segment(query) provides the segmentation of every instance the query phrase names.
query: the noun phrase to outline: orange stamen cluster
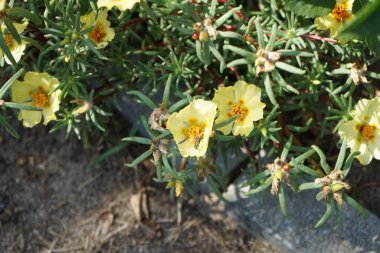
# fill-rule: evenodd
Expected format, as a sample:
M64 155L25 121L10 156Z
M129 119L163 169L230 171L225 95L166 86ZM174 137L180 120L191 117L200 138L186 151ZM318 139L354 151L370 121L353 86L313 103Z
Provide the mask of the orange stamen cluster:
M8 32L4 39L5 41L5 43L8 47L10 50L13 46L13 40L12 36L10 32Z
M196 119L190 119L189 121L189 125L190 125L187 129L183 129L182 131L185 136L186 140L193 144L195 144L197 140L199 140L203 139L205 126L201 124L200 125Z
M236 103L231 102L233 101L228 101L228 105L230 106L230 110L228 113L228 117L230 117L230 118L236 115L239 115L237 119L238 120L242 122L245 118L248 112L248 108L243 105L245 105L245 101L242 99L241 99Z
M341 4L337 3L334 8L330 15L331 16L336 20L340 22L344 22L352 17L352 14L350 10L349 11L348 3L343 3Z
M96 27L91 31L90 31L88 35L90 39L91 39L96 43L100 43L105 36L106 34L104 30L103 25L101 23L97 23Z
M32 105L38 107L45 107L49 102L48 97L45 93L41 91L38 91L32 95Z
M373 141L375 135L375 131L376 127L371 125L364 125L360 127L360 132L364 139L368 142Z

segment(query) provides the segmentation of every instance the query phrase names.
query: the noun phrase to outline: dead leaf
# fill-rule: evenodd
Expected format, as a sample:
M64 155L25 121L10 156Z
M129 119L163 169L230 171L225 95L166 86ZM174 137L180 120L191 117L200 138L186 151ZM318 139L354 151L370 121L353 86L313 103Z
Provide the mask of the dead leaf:
M114 219L114 215L110 212L104 212L99 218L99 223L100 235L104 235L107 234L110 228L113 223Z
M132 208L132 210L135 216L138 221L141 221L142 217L141 212L141 193L140 191L137 193L132 195L130 199L130 203Z

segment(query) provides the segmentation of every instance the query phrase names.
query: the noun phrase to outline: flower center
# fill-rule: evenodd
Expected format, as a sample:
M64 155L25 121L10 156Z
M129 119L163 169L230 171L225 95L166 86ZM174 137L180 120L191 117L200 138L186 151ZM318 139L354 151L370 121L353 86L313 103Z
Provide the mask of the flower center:
M230 117L230 118L236 115L239 115L237 119L237 120L243 122L248 112L248 108L243 105L245 105L245 101L242 99L241 99L237 102L239 103L233 103L232 101L228 101L228 105L230 106L230 110L228 113L228 117Z
M352 16L352 14L350 10L349 11L348 3L343 3L341 4L337 3L334 8L330 15L331 16L336 20L340 22L343 22L351 18Z
M8 32L4 39L5 40L5 44L7 45L10 50L12 50L14 46L13 40L12 36L10 32Z
M364 139L368 142L372 141L374 139L375 131L376 127L374 126L368 125L364 125L360 127L360 132Z
M48 97L44 92L38 91L32 95L32 105L38 107L45 107L48 103Z
M185 136L185 140L189 141L192 144L194 144L194 148L198 148L200 142L203 138L204 137L204 133L205 125L203 124L199 124L197 120L195 119L190 119L189 122L189 127L185 129L182 130L182 131Z
M96 27L91 31L90 31L88 35L94 42L99 43L100 43L105 36L106 34L104 30L103 25L101 23L97 23Z

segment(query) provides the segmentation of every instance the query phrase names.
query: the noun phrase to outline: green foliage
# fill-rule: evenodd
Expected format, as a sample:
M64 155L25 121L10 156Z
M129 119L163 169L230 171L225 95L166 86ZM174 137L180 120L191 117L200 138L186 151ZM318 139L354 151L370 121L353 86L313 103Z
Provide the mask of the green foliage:
M348 148L349 141L340 137L338 128L354 117L355 106L362 98L373 99L378 96L379 64L380 46L379 25L379 1L356 0L353 7L354 19L343 25L340 38L328 38L328 33L316 29L313 18L331 13L336 1L324 0L297 0L246 2L241 6L232 1L203 0L183 1L142 0L131 9L121 11L116 8L107 11L107 20L116 35L100 47L92 33L99 28L95 22L85 27L83 16L93 12L95 17L101 14L96 1L48 1L36 0L31 1L9 1L1 21L4 27L0 35L0 57L8 59L1 68L0 107L0 124L14 137L18 136L9 121L22 110L45 110L31 105L32 98L20 104L14 102L9 90L14 81L22 78L22 73L30 71L45 72L59 80L59 85L53 92L61 90L60 105L56 121L49 123L50 132L65 130L67 135L74 134L84 141L93 142L100 137L111 139L114 123L120 120L120 112L140 108L121 142L117 141L102 154L89 164L88 169L122 151L132 143L141 151L133 160L125 162L127 167L140 167L148 160L156 166L155 181L167 184L171 193L195 195L200 185L206 184L221 200L229 182L225 177L232 162L244 161L253 166L243 167L248 179L243 185L249 187L247 195L253 196L269 189L278 198L280 210L286 215L292 215L287 207L288 191L300 191L318 189L315 199L326 204L326 211L315 227L321 226L336 212L337 225L341 223L342 201L365 213L365 209L349 196L349 188L344 182L360 152ZM198 157L183 157L167 125L168 117L184 108L196 99L212 101L216 90L231 86L239 80L255 85L261 90L260 101L265 104L262 118L252 122L253 130L245 136L221 133L222 127L237 124L243 111L230 115L227 120L211 125L206 155ZM13 46L27 43L23 55L16 55ZM27 28L19 35L16 24L28 22ZM205 133L198 132L193 141L196 148ZM271 162L263 161L258 155L263 149ZM219 107L216 118L223 113Z
M340 37L347 39L356 38L358 37L366 41L370 49L374 52L376 56L380 57L380 43L379 39L380 33L380 28L378 24L380 23L380 1L372 1L363 6L355 15L355 19L346 24L340 33Z
M288 10L293 12L297 14L298 15L308 17L313 17L322 16L327 14L334 8L335 2L330 0L282 0L285 2L285 6Z
M380 28L378 24L380 23L380 1L372 1L363 7L359 12L355 14L355 19L346 24L343 30L342 28L341 35L344 38L350 38L361 37L359 38L376 37L380 34Z

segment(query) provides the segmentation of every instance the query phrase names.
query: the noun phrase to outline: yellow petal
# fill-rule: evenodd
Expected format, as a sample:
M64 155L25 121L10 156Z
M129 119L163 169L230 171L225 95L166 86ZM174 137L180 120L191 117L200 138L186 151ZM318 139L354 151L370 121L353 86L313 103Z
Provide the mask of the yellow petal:
M360 125L360 122L356 119L354 118L353 120L346 122L340 125L338 132L341 137L341 138L345 138L348 140L355 139L355 140L357 139L359 134L360 134L357 128L357 125Z
M135 4L136 3L140 2L140 0L98 0L97 4L98 8L105 7L109 10L113 8L113 7L117 7L120 11L124 11L128 9L132 9L132 8Z
M0 0L0 11L4 10L6 2L6 0Z
M329 29L330 31L330 37L336 37L340 28L342 27L342 23L338 21L329 15L328 15L321 17L317 17L314 22L317 26L316 28L320 30L325 30Z
M235 124L232 130L233 135L237 136L238 135L244 136L248 136L254 128L253 122L248 122L244 124L238 124L240 123Z
M265 104L261 102L255 102L257 103L252 103L247 105L249 108L254 108L250 110L247 115L245 119L246 121L250 121L252 122L257 121L263 118L264 111L263 109L265 106Z
M213 99L212 100L213 102L217 104L218 109L222 112L229 110L230 106L228 103L230 101L234 103L236 103L236 97L234 88L231 86L227 86L229 87L222 87L215 91L215 94Z
M12 86L11 90L12 92L12 101L18 103L22 103L29 102L32 100L33 88L31 86L17 80L16 80Z
M367 145L366 146L363 142L362 146L361 144L359 150L360 151L360 155L356 157L362 165L368 165L371 161L373 157L372 153L369 151Z
M201 115L205 117L208 122L213 122L216 114L217 105L214 102L208 101L201 99L197 99L190 103L190 108L195 111L200 113ZM212 125L214 124L209 124Z
M354 109L354 117L356 117L363 121L364 122L368 122L368 121L372 116L376 114L375 112L380 110L380 98L376 97L376 98L370 100L366 99L361 99L357 104Z
M41 72L27 72L24 78L24 82L29 85L36 89L42 88L45 93L49 93L53 90L59 85L59 81L58 79L51 76L47 73L45 72L39 73Z
M233 87L229 86L230 87L222 87L215 91L215 93L214 97L212 101L217 104L217 106L219 110L219 115L215 122L217 124L227 120L230 118L228 115L230 111L230 104L228 103L237 103L236 98L235 91ZM218 129L218 130L223 132L223 134L228 135L231 131L233 126L233 122L231 122L231 123L225 126Z
M59 90L59 89L48 95L50 96L48 97L49 101L49 106L45 107L44 108L42 113L44 118L44 120L43 124L46 125L52 120L56 120L57 119L55 113L56 112L59 110L60 100L61 90Z
M333 20L334 22L333 18L328 15L321 17L317 17L314 22L317 26L316 28L320 30L326 30L330 28L332 24Z
M32 127L41 122L42 114L40 111L36 111L20 110L20 113L19 118L23 120L23 125L26 127ZM30 105L31 105L31 103L27 104Z
M46 125L51 121L54 120L58 119L57 118L55 114L55 113L54 109L58 109L57 108L49 107L43 109L42 114L44 119L43 124Z
M222 132L225 136L226 135L230 134L234 125L234 123L232 122L229 124L224 126L217 129L217 130ZM227 114L229 113L226 111L221 111L219 116L218 117L215 121L215 124L218 124L229 119L230 118Z
M80 22L85 24L84 25L81 30L85 30L94 24L95 24L96 13L95 12L91 12L88 14L84 15L80 17Z
M179 197L181 194L183 189L183 185L182 182L177 180L176 182L175 180L175 191L176 197Z
M28 24L28 22L23 22L25 23L13 23L13 24L15 28L19 34L23 33L26 28Z
M373 154L376 159L380 160L380 129L377 129L376 132L373 145Z
M167 189L171 188L175 186L175 182L173 181L169 181L165 187L165 189Z
M24 41L22 41L21 44L18 44L15 42L18 45L13 48L12 47L11 53L13 57L16 62L19 62L21 58L24 53L26 46L27 43ZM9 60L7 56L4 57L6 62L11 65L12 64L10 60Z
M330 28L330 37L334 38L337 37L339 30L342 28L343 24L343 23L336 21L334 22L333 22ZM342 42L343 44L345 40L341 40Z
M233 87L236 95L236 100L241 99L239 98L244 98L249 97L249 95L257 95L252 93L248 95L248 94L246 96L246 93L251 91L249 88L248 90L249 84L242 80L240 80L236 82L235 83ZM247 101L247 99L244 100Z
M235 83L234 87L237 100L242 99L246 102L244 106L248 109L248 111L243 121L236 121L234 127L232 131L234 135L248 136L254 127L253 122L263 118L263 110L265 107L264 103L260 102L261 92L260 88L252 84L247 83L243 81L239 81Z

